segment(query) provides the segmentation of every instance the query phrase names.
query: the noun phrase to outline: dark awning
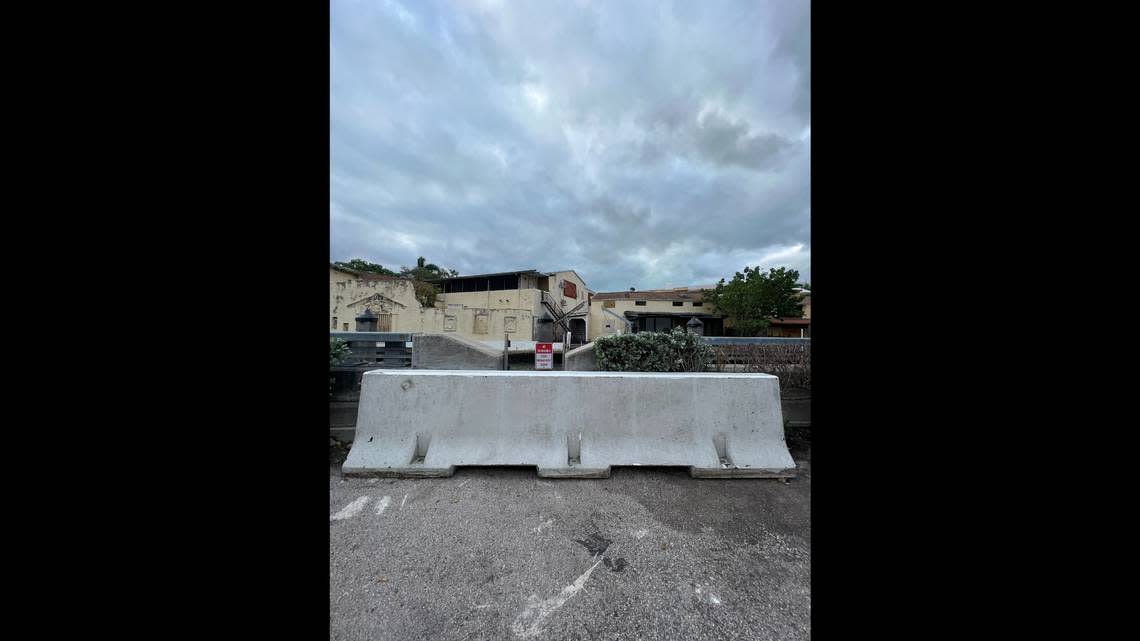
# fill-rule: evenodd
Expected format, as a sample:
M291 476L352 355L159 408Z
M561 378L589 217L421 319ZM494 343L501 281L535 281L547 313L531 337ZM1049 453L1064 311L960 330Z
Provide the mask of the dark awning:
M641 317L673 317L690 318L695 317L703 320L710 319L720 319L727 318L727 316L704 313L680 312L675 312L625 311L624 316L628 319L635 319Z

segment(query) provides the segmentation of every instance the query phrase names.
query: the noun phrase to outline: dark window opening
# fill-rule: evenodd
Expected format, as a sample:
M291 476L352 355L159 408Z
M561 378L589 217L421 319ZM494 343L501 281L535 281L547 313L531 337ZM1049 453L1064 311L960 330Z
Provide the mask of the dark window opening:
M696 307L701 307L703 306L703 302L697 301L699 302L693 302L693 306Z
M676 328L684 328L692 316L643 316L632 320L635 332L647 331L652 332L666 332ZM704 325L704 336L724 336L723 318L700 316L699 318Z
M675 301L671 304L675 307L679 307L683 306L684 302L682 301Z
M638 300L640 301L635 301L635 305L640 306L644 306L646 305L646 301L644 301Z
M456 293L511 290L519 288L519 278L517 274L508 275L448 280L442 283L442 293Z

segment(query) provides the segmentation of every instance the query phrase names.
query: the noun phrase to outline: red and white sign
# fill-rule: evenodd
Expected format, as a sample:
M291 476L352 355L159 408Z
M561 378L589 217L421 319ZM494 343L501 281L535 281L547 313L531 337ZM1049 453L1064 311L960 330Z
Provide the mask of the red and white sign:
M535 370L553 370L553 343L536 343L535 350Z

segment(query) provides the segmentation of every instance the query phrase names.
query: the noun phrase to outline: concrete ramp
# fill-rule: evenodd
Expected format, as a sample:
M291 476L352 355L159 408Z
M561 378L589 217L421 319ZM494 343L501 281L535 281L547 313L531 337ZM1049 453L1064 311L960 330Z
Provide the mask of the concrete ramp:
M594 350L594 343L591 342L574 349L566 353L563 359L563 369L566 371L597 371Z
M424 333L413 335L412 365L414 369L445 370L463 369L488 370L501 370L503 357L502 347L496 350L480 343L449 334L436 334Z
M686 466L693 477L726 478L793 477L795 465L786 447L777 378L766 374L670 373L373 370L364 374L355 439L342 471L347 475L451 476L456 466L536 466L540 477L608 477L612 466Z

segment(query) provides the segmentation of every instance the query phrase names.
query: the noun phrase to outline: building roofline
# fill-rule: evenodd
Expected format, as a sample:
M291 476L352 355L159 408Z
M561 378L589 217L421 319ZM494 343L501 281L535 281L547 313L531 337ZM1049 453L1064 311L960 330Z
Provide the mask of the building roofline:
M538 276L549 275L534 269L525 269L523 270L509 271L493 273L475 274L463 275L434 279L430 282L440 282L460 279L490 277L512 275L540 275Z
M414 279L387 275L358 271L338 266L330 263L329 268L343 273L352 275L362 280L392 280L399 281L406 280L410 281Z
M570 269L550 271L545 271L534 269L519 270L491 273L462 275L451 277L446 277L430 281L432 282L441 282L469 278L480 278L513 275L533 275L543 277L548 277L563 272L569 272L575 274L589 292L593 294L595 291L586 286L584 278L574 270Z

